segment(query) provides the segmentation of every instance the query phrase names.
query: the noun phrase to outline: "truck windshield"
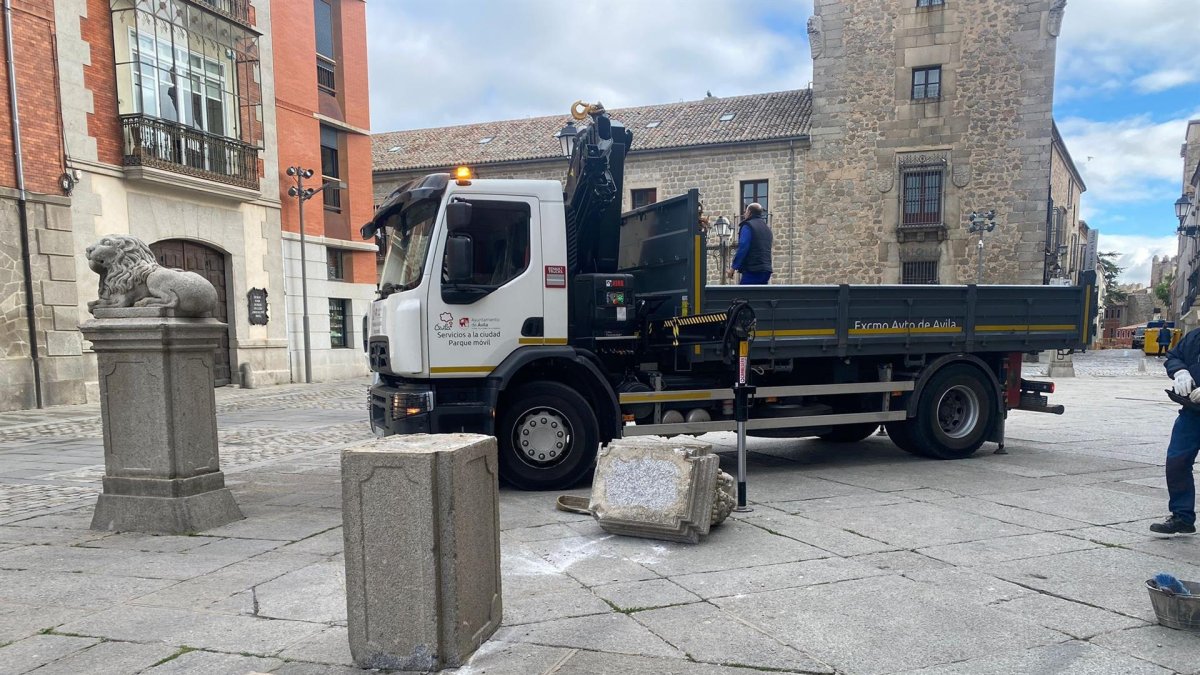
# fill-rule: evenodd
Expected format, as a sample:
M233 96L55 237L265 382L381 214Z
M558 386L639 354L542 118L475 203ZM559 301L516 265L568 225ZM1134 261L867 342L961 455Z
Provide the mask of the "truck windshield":
M383 295L415 288L420 282L423 275L432 238L434 222L438 211L439 201L431 199L419 202L408 207L392 218L393 222L386 223L390 232L387 255L380 281L380 290Z

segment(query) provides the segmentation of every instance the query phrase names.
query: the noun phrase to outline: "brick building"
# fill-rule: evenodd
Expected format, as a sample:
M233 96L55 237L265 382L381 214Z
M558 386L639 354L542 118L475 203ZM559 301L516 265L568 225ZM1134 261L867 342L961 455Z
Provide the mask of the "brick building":
M783 283L964 283L976 281L977 237L966 228L970 212L996 210L997 229L986 235L984 283L1044 283L1062 245L1069 247L1063 262L1070 265L1071 235L1078 236L1078 198L1085 187L1054 130L1052 111L1056 41L1065 4L1062 0L816 0L808 28L814 68L811 89L611 110L635 135L627 162L623 205L627 208L699 187L707 216L736 216L748 200L765 201L775 235L775 281ZM410 178L467 162L483 177L563 178L565 167L553 135L569 119L564 115L374 135L376 201ZM1068 213L1058 221L1051 200L1054 178L1067 194L1054 199Z
M325 380L368 372L361 350L361 324L353 318L363 316L374 296L376 247L357 236L357 226L370 219L373 209L372 197L366 41L366 0L315 0L311 3L299 3L294 0L272 0L274 68L284 256L288 303L287 307L293 380L304 381L301 266L306 272L314 380ZM287 193L296 182L285 173L288 166L314 170L305 187L330 186L305 203L305 261L301 264L299 201Z
M14 80L4 68L5 83L16 83L19 125L14 124L8 86L0 88L0 279L0 378L8 385L0 393L0 410L97 400L96 360L77 328L97 290L96 275L87 268L83 249L106 234L130 234L147 242L163 265L198 271L218 288L218 318L229 324L216 358L216 385L239 381L239 367L248 364L260 385L296 380L303 364L289 358L289 341L299 346L299 289L285 282L299 274L296 199L289 199L279 156L346 183L346 189L328 192L309 204L310 280L315 370L321 377L366 372L358 350L347 348L328 358L331 342L353 347L350 316L373 284L373 248L350 240L350 222L365 221L370 213L365 54L365 17L363 0L314 0L313 4L270 0L15 0L11 20ZM267 292L266 320L251 320L248 297L252 290ZM342 312L340 337L327 320L331 309ZM278 119L286 123L286 137L277 139Z
M5 39L11 39L14 57L10 65L4 48L0 50L5 85L0 88L0 304L0 383L0 410L79 402L86 396L83 382L86 365L77 323L76 261L71 229L70 203L60 182L67 171L63 150L62 120L56 108L44 104L57 99L56 60L52 45L57 29L55 12L49 1L13 1L11 22L5 21ZM17 95L15 107L9 85L15 85Z

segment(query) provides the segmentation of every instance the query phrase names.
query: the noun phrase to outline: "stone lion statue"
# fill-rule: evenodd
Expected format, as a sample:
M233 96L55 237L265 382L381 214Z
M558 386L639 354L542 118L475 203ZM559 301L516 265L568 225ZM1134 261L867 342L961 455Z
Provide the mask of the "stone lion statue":
M158 264L153 253L145 243L134 237L110 234L86 249L86 255L90 268L99 274L99 299L88 303L88 310L94 314L97 308L144 307L161 307L175 310L177 316L210 317L217 304L216 290L208 280L196 273L177 269L166 268Z

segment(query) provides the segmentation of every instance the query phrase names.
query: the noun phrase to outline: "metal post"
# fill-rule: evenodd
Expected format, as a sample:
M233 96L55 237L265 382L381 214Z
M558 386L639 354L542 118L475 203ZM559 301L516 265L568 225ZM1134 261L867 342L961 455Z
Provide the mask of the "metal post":
M298 171L296 176L298 192L299 227L301 250L302 315L304 361L305 367L305 382L311 384L312 380L311 348L310 337L310 321L309 317L306 272L306 245L304 215L304 207L306 199L303 184L303 172Z
M979 234L978 249L977 285L981 284L984 265L984 232L982 229Z
M739 342L739 354L738 381L734 388L738 462L737 471L737 506L734 510L738 512L749 512L753 510L747 507L747 487L746 472L747 468L746 427L749 411L749 398L754 393L755 387L747 385L749 346L749 341L743 340Z

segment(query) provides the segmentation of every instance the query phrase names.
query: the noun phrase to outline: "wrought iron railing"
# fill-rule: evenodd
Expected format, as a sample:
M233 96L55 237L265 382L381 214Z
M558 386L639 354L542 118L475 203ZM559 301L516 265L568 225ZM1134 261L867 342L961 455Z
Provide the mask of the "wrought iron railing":
M258 151L255 146L233 139L209 133L169 120L136 114L121 116L124 141L124 166L147 166L252 189L258 189Z
M336 64L332 61L318 54L317 57L317 82L319 89L328 93L332 94L336 93Z
M250 10L251 0L191 0L196 4L210 8L219 14L248 26L252 25L250 14Z

